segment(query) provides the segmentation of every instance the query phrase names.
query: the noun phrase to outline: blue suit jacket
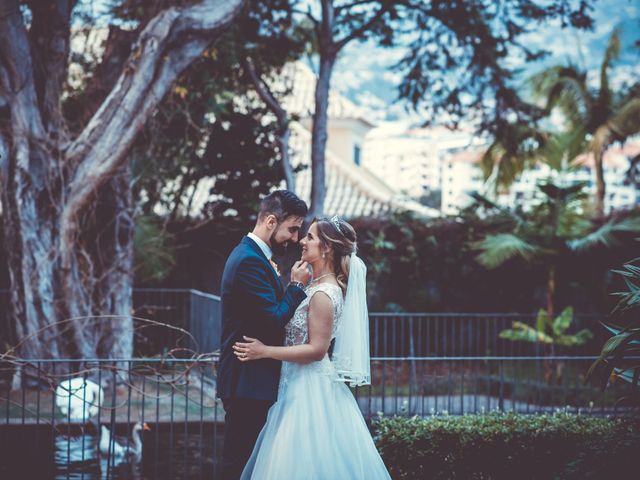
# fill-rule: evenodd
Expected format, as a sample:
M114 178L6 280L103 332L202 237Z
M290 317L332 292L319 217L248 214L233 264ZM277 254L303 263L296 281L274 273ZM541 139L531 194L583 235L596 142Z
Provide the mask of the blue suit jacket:
M242 335L257 338L267 345L283 345L284 328L291 318L296 309L306 296L303 290L294 286L289 286L284 290L279 278L268 260L255 242L248 237L244 237L228 258L223 273L221 287L221 308L222 326L221 353L217 377L217 396L223 399L244 398L272 401L276 401L280 374L281 362L270 359L245 362L240 362L235 356L232 348L235 341L243 341Z

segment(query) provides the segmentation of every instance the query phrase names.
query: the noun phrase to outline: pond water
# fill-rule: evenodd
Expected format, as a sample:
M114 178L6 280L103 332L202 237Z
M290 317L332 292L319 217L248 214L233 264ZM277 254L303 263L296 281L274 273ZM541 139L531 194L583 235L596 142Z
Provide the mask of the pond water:
M138 462L132 458L117 462L99 453L99 437L93 433L70 435L40 428L13 428L4 425L0 431L0 480L19 480L96 480L111 479L115 480L214 479L221 455L222 429L209 425L201 426L197 424L187 426L179 424L158 426L143 436L142 455Z

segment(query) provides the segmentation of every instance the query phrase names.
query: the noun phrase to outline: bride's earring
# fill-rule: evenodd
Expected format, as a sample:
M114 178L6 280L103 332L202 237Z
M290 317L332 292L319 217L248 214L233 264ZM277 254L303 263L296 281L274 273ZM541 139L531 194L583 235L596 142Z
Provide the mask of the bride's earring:
M322 254L322 258L325 259L326 257L326 252L323 252Z

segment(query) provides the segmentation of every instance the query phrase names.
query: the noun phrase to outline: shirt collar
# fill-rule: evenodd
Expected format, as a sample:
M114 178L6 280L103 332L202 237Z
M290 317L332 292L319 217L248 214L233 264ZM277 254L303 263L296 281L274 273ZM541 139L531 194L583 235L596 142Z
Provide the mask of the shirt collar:
M256 235L254 233L250 232L246 235L255 242L264 254L268 260L271 260L272 256L272 251L268 244L266 243Z

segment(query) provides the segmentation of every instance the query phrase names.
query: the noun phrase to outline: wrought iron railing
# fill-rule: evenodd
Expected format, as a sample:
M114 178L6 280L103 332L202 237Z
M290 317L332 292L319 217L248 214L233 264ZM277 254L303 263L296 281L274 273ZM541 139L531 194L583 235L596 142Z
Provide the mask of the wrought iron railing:
M200 359L38 360L0 360L0 436L5 446L0 449L0 477L7 478L68 478L213 478L220 459L224 412L215 392L216 357ZM454 415L500 410L533 414L565 409L571 412L593 415L616 415L626 410L616 402L626 385L614 383L605 393L584 382L586 372L595 357L466 356L462 357L372 357L372 385L353 390L364 417L369 420L379 415ZM150 430L141 433L142 449L137 453L130 433L137 422L149 425ZM117 444L133 453L122 457L113 454ZM119 442L110 434L101 434L103 427L123 438ZM106 439L107 449L99 448Z

